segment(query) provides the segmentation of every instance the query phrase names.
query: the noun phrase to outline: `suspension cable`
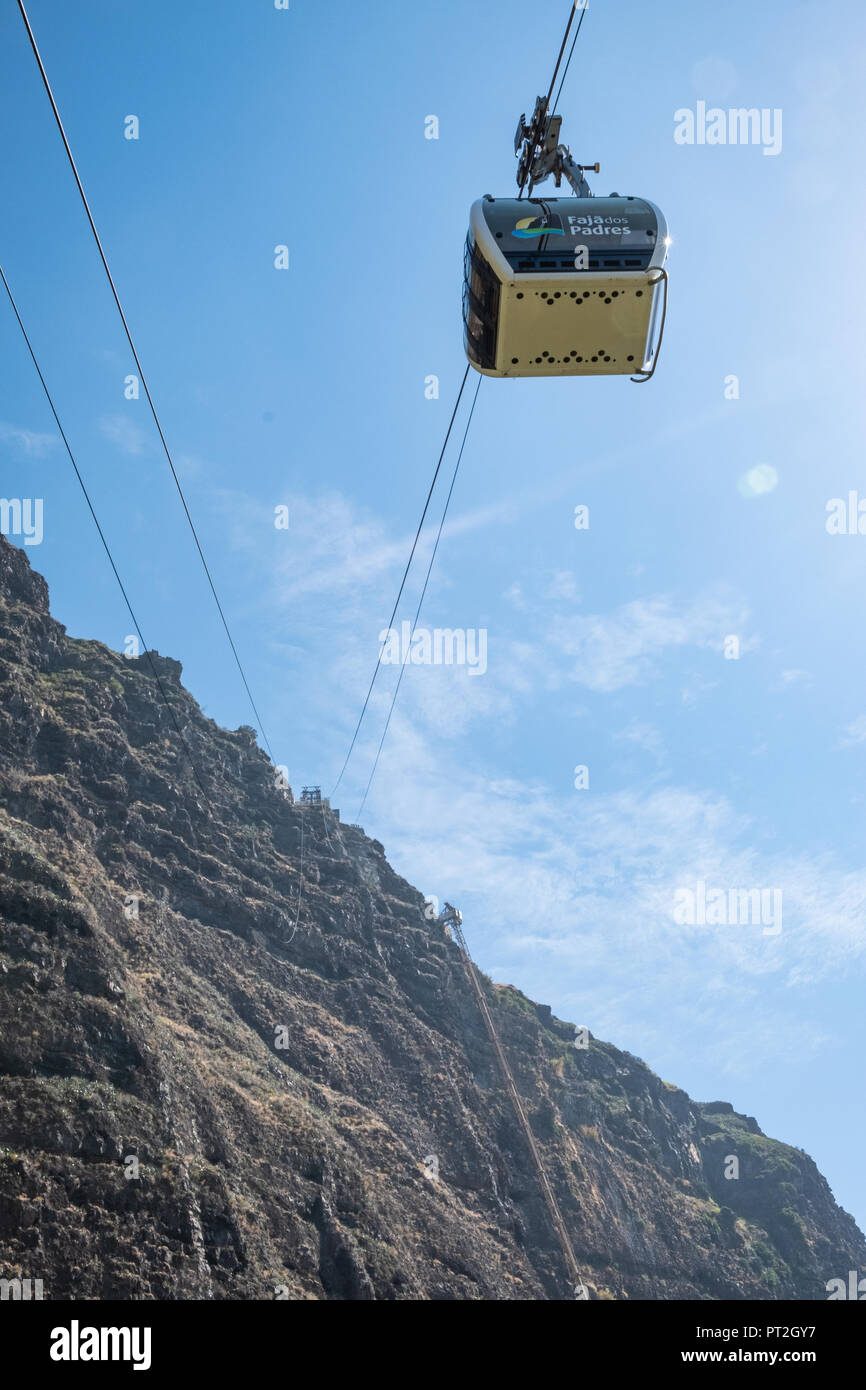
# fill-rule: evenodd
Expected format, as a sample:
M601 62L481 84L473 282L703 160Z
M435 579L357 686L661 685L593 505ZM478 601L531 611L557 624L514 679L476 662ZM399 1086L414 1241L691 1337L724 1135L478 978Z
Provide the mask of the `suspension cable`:
M572 1L568 21L563 38L550 86L545 104L545 111L547 111L553 92L573 22L575 10L578 6Z
M421 593L413 620L410 638L410 644L417 626L443 530L470 428L475 410L482 379L480 374L475 393L444 507ZM399 676L393 694L388 714L378 747L373 765L356 818L358 820L364 808L375 774L394 710L402 681L406 668L406 658L401 663Z
M464 392L471 365L467 365L436 467L404 571L388 625L388 630L392 629L394 620L419 540L457 414ZM363 706L343 766L330 794L332 799L340 784L353 752L381 665L381 652L380 650Z
M161 678L156 668L151 651L143 636L140 625L118 570L109 545L63 427L2 266L0 266L0 276L61 438L94 523L142 647L173 725L190 762L196 780L203 795L207 795L194 758L171 705Z
M22 0L18 0L18 5L74 178L126 336L166 458L212 594L256 721L272 762L274 756L249 684L194 523L135 345L87 198L50 83Z
M572 0L569 16L546 99L540 109L539 121L543 121L549 113L555 114L558 103L588 6L588 0ZM574 19L575 10L581 8L581 16L572 43L563 77L551 113L550 104ZM519 186L518 201L522 200L527 182L530 176L532 160L530 160ZM533 152L538 142L541 131L534 122L528 135L532 137Z
M549 109L551 99L574 19L575 5L574 0L572 0L568 21L562 41L547 96L543 105L540 109L539 120L543 120ZM528 166L519 185L518 201L522 199L526 183L529 177L530 167ZM537 144L540 130L536 128L535 120L531 130L533 150Z
M554 103L551 115L555 115L572 60L582 25L588 9L588 0L586 0L581 9L581 16L573 38L568 58Z

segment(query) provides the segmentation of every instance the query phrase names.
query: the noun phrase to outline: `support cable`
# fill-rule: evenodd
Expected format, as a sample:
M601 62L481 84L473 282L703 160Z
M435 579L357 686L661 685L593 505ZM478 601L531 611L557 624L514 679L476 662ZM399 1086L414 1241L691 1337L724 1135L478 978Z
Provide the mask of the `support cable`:
M470 365L467 365L443 444L406 565L388 625L388 631L392 628L394 620L419 540L455 421L469 375ZM381 651L380 651L358 721L342 768L330 795L332 799L341 782L356 744L363 720L366 713L381 664Z
M446 499L435 542L427 570L422 590L413 620L410 642L417 626L440 541L474 413L482 378L480 375L457 460ZM356 818L359 819L365 805L379 761L383 746L386 738L406 667L406 659L401 662L400 672L392 698L386 722L380 740L374 762Z
M185 737L180 727L161 678L156 668L150 649L143 636L141 628L114 560L112 553L81 473L72 451L41 369L4 272L0 265L0 276L58 430L118 585L145 655L175 730L188 757L198 785L203 795L207 797L198 769Z
M577 4L572 0L569 17L552 77L547 97L543 105L540 109L540 121L546 116L550 107L550 103L574 19L574 15ZM518 201L522 199L527 181L530 175L530 167L527 167L523 180L519 186ZM538 142L540 131L533 122L533 148ZM578 27L578 34L585 12L584 7Z
M18 5L64 147L111 290L164 452L212 594L256 721L272 762L274 756L217 591L178 475L163 430L119 296L62 121L56 101L22 0L18 0Z
M582 7L580 19L576 30L574 36L566 65L553 106L551 114L555 115L572 60L581 29L588 7L588 0Z
M545 112L548 109L564 54L573 22L576 5L572 0L568 21L563 38L547 97L545 104Z

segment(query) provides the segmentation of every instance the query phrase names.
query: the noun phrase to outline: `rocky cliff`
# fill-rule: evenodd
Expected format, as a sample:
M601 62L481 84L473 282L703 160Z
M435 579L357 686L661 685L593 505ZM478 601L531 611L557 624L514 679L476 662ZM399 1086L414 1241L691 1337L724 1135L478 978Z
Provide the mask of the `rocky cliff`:
M155 655L129 660L94 642L71 640L49 613L47 588L23 553L0 540L0 1278L40 1278L50 1299L553 1299L571 1296L561 1255L457 947L425 913L423 896L389 868L382 846L329 810L295 804L248 728L229 733L206 718L180 683L180 665ZM864 1239L806 1153L770 1139L726 1103L700 1104L607 1042L574 1047L574 1028L511 988L482 981L592 1299L826 1299L825 1282L866 1264ZM724 1178L729 1155L739 1159L739 1179Z

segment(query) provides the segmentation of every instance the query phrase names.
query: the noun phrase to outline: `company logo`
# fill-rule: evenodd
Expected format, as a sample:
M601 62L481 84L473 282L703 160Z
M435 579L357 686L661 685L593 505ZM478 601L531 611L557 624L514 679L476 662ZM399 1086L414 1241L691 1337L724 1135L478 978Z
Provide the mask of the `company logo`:
M548 235L565 235L560 216L556 214L550 214L537 217L528 217L519 220L514 228L513 235L518 238L527 238L540 237Z
M629 236L633 235L627 216L602 215L594 214L580 215L569 214L568 218L571 234L576 237L589 235L596 236Z

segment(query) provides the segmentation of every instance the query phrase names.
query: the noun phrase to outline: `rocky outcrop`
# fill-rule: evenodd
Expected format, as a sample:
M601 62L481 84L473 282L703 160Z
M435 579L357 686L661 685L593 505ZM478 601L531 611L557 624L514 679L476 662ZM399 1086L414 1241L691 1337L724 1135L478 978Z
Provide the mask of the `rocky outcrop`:
M326 808L295 803L248 730L225 731L206 718L180 683L180 665L166 658L128 660L97 643L70 640L49 614L47 590L23 554L0 540L0 1277L40 1278L52 1299L545 1299L571 1296L561 1256L457 948L425 913L424 898L389 867L382 846ZM825 1282L866 1264L865 1240L805 1153L774 1141L725 1103L702 1105L654 1075L640 1060L596 1039L576 1048L574 1028L513 989L481 980L593 1299L826 1298Z

